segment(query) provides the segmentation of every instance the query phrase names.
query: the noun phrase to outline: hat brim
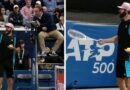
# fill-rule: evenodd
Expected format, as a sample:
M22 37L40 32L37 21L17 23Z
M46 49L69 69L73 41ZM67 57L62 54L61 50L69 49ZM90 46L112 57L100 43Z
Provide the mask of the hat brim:
M9 25L5 25L5 27L8 27L14 29L14 28Z
M37 3L35 4L41 5L41 3Z
M20 8L18 7L13 7L16 8Z
M119 6L117 6L118 8L123 9L123 7Z
M5 27L11 27L9 25L5 25Z

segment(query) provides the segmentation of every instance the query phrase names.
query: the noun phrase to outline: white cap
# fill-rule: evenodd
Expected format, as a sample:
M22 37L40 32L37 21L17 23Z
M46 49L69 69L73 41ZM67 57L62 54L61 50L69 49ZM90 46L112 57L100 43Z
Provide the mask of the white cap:
M20 7L18 5L14 5L13 8L14 8L18 7L16 8Z
M5 26L6 28L6 26L12 28L13 31L14 29L14 25L11 23L6 23Z
M41 2L40 1L36 1L36 5L37 4L41 5Z
M117 6L118 8L123 9L130 11L130 3L126 2L123 2L121 6Z

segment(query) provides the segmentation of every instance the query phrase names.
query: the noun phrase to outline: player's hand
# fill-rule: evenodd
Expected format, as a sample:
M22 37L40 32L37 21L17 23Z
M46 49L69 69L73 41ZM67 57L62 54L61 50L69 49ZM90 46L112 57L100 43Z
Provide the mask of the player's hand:
M13 44L9 44L11 45L8 45L8 48L12 50L14 49L14 48Z
M20 47L16 47L18 48L15 48L15 52L18 53L20 53Z
M125 52L130 53L130 48L123 49L125 50Z
M105 44L105 41L102 39L101 38L98 42L99 45L101 45Z

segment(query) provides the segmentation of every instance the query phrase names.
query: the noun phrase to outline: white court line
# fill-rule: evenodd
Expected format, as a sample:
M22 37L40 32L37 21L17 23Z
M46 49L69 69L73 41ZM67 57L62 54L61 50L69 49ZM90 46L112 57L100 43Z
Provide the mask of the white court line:
M102 23L95 23L85 22L75 21L71 20L67 20L67 22L71 22L72 23L81 25L85 25L98 26L114 26L118 27L118 25L116 24L110 24L106 23L108 24Z

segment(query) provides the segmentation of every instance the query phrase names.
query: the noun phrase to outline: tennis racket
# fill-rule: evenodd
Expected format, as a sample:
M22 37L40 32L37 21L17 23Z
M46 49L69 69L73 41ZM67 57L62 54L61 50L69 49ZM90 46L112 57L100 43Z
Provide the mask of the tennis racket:
M85 34L77 30L73 29L69 29L68 31L68 35L72 38L80 40L85 40L96 41L100 41L98 39L94 39L85 35Z

